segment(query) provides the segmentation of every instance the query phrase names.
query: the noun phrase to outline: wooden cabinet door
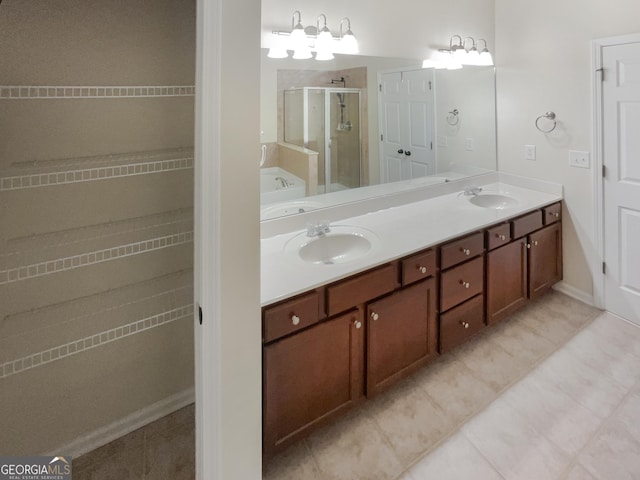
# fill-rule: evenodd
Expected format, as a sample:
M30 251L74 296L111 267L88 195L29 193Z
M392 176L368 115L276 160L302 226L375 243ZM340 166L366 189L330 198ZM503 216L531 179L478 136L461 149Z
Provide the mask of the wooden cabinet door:
M361 310L355 310L263 347L263 449L266 457L306 435L313 429L353 406L364 398L364 328Z
M562 279L562 248L561 223L558 222L533 233L529 237L529 299L537 298L554 284Z
M527 253L526 242L523 238L491 251L487 254L486 273L486 312L487 323L491 325L496 323L515 311L528 301L527 280Z
M434 278L432 278L400 290L387 297L371 303L367 307L367 396L370 397L385 389L400 379L429 361L437 355L437 324L435 304L436 295Z

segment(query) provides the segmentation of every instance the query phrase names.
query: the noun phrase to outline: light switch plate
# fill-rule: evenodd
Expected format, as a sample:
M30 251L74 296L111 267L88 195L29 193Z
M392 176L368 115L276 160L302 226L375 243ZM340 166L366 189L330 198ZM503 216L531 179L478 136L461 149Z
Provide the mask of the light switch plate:
M536 146L534 145L526 145L524 146L525 152L525 160L529 160L534 161L536 160Z
M574 167L585 168L590 168L590 157L589 152L581 151L573 151L569 150L569 165Z

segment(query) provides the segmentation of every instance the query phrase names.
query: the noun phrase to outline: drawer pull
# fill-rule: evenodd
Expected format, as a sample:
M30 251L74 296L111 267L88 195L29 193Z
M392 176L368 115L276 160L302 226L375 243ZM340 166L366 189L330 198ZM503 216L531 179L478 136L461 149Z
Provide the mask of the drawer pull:
M533 245L536 246L538 245L538 241L533 241Z
M461 251L467 256L469 256L471 252L470 249L465 248L461 248Z
M460 324L464 327L462 328L468 329L469 327L469 323L467 322L461 321Z
M292 324L297 326L300 322L300 317L296 315L292 315L291 320L292 320Z
M496 234L496 237L503 241L506 240L506 236L504 235L500 235Z
M354 325L356 329L360 329L362 326L362 322L361 322L357 320L354 323Z
M531 244L529 243L526 244L527 249L530 249L531 248Z
M460 285L467 289L470 288L470 283L468 282L463 281L465 280L460 280Z
M553 212L549 214L553 216L557 218L558 218L560 214L558 213L560 212Z
M377 313L373 312L372 311L371 315L370 315L373 320L376 321L379 319L379 315Z
M427 272L427 268L424 266L422 266L418 265L417 267L420 272L420 273L425 274Z

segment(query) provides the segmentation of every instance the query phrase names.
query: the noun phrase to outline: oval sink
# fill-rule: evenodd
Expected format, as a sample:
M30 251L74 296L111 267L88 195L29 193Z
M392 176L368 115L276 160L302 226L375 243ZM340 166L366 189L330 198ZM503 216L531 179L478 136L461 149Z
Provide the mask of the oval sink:
M308 237L305 232L291 239L284 248L288 252L297 252L298 257L306 263L328 265L346 263L360 258L370 253L373 249L377 239L374 233L361 228L341 226L332 226L330 232L320 236Z
M471 197L469 201L473 204L480 207L494 209L504 209L514 207L519 203L513 198L505 195L497 194L479 194Z

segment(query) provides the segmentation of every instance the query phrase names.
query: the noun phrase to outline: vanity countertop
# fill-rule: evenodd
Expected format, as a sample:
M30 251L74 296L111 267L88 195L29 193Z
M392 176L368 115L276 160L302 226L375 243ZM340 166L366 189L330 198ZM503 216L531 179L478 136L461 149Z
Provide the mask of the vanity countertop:
M463 195L461 186L457 191L432 198L376 211L332 222L332 226L344 225L371 231L377 238L373 249L364 256L346 263L329 265L307 263L300 259L296 251L287 251L287 242L300 235L306 235L306 231L298 230L261 239L261 305L265 306L317 287L366 270L471 232L479 230L508 218L514 217L558 201L562 199L562 185L528 180L524 182L503 173L495 183L475 183L483 188L482 194L502 194L517 199L518 204L510 208L498 209L478 207L469 201L471 197Z

